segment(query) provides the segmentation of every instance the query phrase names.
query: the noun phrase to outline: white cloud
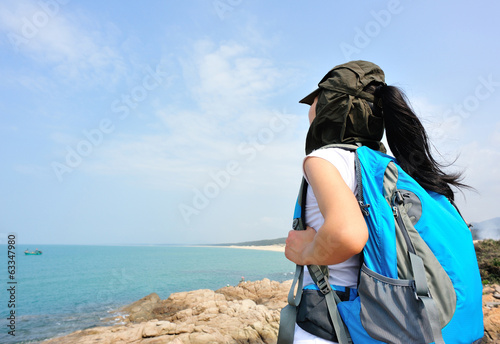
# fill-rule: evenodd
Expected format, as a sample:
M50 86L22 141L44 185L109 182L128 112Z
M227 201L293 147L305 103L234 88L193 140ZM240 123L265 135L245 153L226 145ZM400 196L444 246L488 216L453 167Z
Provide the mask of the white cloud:
M185 84L179 84L176 88L186 88L187 92L183 95L182 100L172 104L161 106L155 114L168 130L168 134L164 135L162 141L167 164L176 161L183 161L184 167L194 171L205 171L223 166L230 160L245 162L265 155L264 148L277 146L283 138L289 143L304 139L296 134L298 116L287 114L274 110L264 101L281 83L285 83L292 77L267 59L254 56L251 50L242 44L230 43L217 44L204 40L195 43L190 55L181 59ZM189 178L182 170L180 179Z
M35 63L51 66L59 79L83 82L105 82L111 85L123 76L127 68L126 63L115 45L116 27L110 24L104 28L100 27L89 19L90 15L75 10L63 1L55 1L47 2L41 1L23 0L4 3L0 10L0 30L4 32L9 47L18 52L32 59Z
M498 194L500 194L500 185L499 181L500 169L500 121L491 126L495 130L489 134L485 133L484 137L479 137L462 147L461 154L459 160L459 165L464 166L465 178L464 182L474 188L477 191L464 191L465 196L457 193L465 216L472 221L481 221L500 216L498 208Z
M499 122L494 126L495 130L491 136L491 146L496 148L497 150L500 149L500 122Z
M213 183L213 175L226 170L231 162L237 163L237 172L232 174L230 183L222 188L207 208L192 218L191 229L202 228L213 219L228 218L230 223L240 223L234 228L229 228L227 233L238 237L237 231L244 231L257 225L259 234L249 231L248 240L256 237L283 236L290 226L289 216L300 181L305 132L301 124L307 122L306 116L291 114L285 110L278 110L279 105L269 104L267 100L280 86L289 84L294 75L276 66L268 59L255 56L251 49L242 44L228 43L217 45L207 41L196 43L190 55L183 58L181 62L184 79L175 78L175 85L165 92L165 97L148 98L149 104L140 104L155 109L153 121L133 127L133 131L122 132L120 126L86 157L74 172L97 176L113 176L150 190L161 190L178 205L182 203L192 207L194 189L203 191L209 183ZM183 227L185 223L179 210L172 210L178 216L176 227ZM54 135L53 139L63 142L69 139L63 135ZM265 219L257 221L254 214Z
M467 128L464 123L464 119L450 113L450 109L440 104L434 104L424 97L414 97L411 101L413 107L426 129L432 144L441 152L456 150L457 143L462 139Z
M242 135L238 137L220 135L225 131L223 124L199 117L195 113L183 112L173 116L161 115L170 131L156 134L125 135L121 133L109 138L100 146L95 148L91 156L87 157L82 165L82 171L93 174L138 176L146 184L164 188L197 186L206 182L210 173L225 169L228 164L235 161L242 172L235 178L249 186L249 191L257 185L261 187L269 185L269 179L285 181L290 181L290 173L295 176L300 167L303 145L303 137L295 135L297 122L295 116L280 114L282 122L278 120L277 113L269 112L270 123L257 129L250 135ZM56 135L53 139L68 140L66 136Z
M296 135L299 121L297 116L278 111L263 100L281 84L285 84L293 77L265 58L255 57L250 49L241 44L231 43L216 44L205 40L195 43L189 55L181 59L183 80L170 75L176 84L162 95L147 98L148 104L141 104L141 109L149 107L155 116L152 122L134 128L130 135L116 129L99 147L95 147L91 155L82 159L81 169L90 173L105 174L145 175L147 183L157 182L165 187L165 172L175 179L179 185L194 184L210 170L222 168L232 159L243 163L266 155L264 148L279 145L284 139L287 144L303 141L303 133ZM67 135L53 134L51 139L60 143L71 144ZM174 72L174 67L170 66L169 71ZM172 95L172 88L178 93ZM283 152L282 156L288 156L287 152ZM61 155L59 161L65 157Z
M283 79L288 77L280 67L274 65L271 60L262 57L258 57L247 47L242 44L231 42L216 45L210 41L204 40L195 43L192 55L182 61L186 84L200 108L207 114L219 117L231 117L238 116L243 113L249 113L257 107L278 88L279 84L283 83Z

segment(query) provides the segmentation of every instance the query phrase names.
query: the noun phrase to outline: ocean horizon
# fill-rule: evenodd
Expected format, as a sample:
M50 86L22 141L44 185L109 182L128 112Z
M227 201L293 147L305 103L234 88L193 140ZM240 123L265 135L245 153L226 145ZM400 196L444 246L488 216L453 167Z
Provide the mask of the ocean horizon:
M26 247L16 246L15 267L15 284L11 283L7 269L7 259L3 258L4 272L0 278L3 285L1 296L3 301L1 305L0 343L36 343L46 339L68 334L77 330L114 324L107 320L119 314L118 309L152 293L157 293L161 299L166 299L172 293L202 289L214 290L230 285L237 285L243 276L248 282L267 278L281 282L293 278L294 265L285 258L282 252L239 249L221 246L175 245L30 245ZM15 311L15 336L9 335L9 327L12 309ZM25 250L33 251L37 248L42 251L42 255L24 255ZM7 245L1 245L2 256L7 257ZM9 308L9 300L16 306ZM14 285L13 293L8 291Z

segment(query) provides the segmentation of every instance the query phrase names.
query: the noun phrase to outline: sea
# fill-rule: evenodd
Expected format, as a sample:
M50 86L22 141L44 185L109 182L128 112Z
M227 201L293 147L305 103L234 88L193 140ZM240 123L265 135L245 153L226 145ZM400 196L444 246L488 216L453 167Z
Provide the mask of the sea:
M154 292L162 299L166 299L171 293L201 289L215 290L225 286L237 285L243 278L247 281L254 281L266 278L281 282L293 278L294 265L285 258L282 252L265 251L224 247L144 246L89 246L67 245L42 245L26 247L16 247L15 257L8 257L8 245L0 245L0 262L2 266L0 280L0 343L37 343L45 339L61 336L78 330L115 324L109 319L121 314L118 309ZM36 248L42 251L42 255L24 255L26 248L31 251ZM15 271L7 266L15 265ZM15 311L14 320L10 311Z

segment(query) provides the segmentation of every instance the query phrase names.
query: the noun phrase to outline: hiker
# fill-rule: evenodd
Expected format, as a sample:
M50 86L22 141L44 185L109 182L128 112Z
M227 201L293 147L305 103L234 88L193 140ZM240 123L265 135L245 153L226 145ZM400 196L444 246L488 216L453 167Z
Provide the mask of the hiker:
M317 89L299 102L309 105L309 119L310 125L305 144L306 156L303 163L303 173L308 184L305 202L305 230L291 230L286 241L285 254L288 259L298 265L328 265L328 281L341 301L352 300L357 287L361 262L361 253L368 239L368 228L357 200L358 182L355 170L355 152L337 148L319 149L328 144L353 144L367 147L385 153L386 149L381 141L385 130L388 144L400 167L418 182L423 188L443 195L453 202L454 196L452 187L466 187L460 181L460 173L446 173L432 155L428 137L422 124L408 103L404 94L399 88L386 85L384 73L377 65L364 61L352 61L336 67L327 73L319 83ZM320 324L329 314L325 306L321 311L313 307L317 302L308 300L310 294L303 293L298 310L293 343L336 343L335 333L324 333L328 323ZM319 290L311 277L309 270L305 268L303 279L304 290Z

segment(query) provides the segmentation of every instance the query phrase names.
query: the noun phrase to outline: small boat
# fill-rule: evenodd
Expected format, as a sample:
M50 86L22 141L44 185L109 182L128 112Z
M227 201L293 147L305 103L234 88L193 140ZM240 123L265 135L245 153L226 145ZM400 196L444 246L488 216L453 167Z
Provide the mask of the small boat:
M25 255L41 255L42 253L43 252L37 249L34 251L29 252L28 250L24 251Z

